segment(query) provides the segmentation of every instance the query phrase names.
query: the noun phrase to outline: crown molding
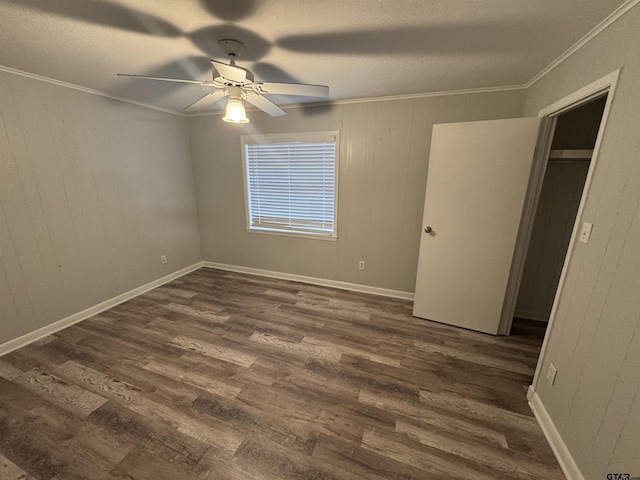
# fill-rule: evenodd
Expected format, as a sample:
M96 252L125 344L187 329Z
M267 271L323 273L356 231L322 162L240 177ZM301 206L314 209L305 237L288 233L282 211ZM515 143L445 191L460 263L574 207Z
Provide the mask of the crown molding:
M540 80L594 38L634 7L640 3L640 0L628 0L619 7L577 42L563 53L525 84L525 88L529 88Z
M526 85L512 85L510 86L487 87L467 89L410 94L395 95L375 97L367 97L351 99L331 100L327 101L282 105L278 106L285 110L289 109L322 106L329 106L364 103L418 99L423 98L470 94L487 93L521 90L527 89ZM222 110L217 111L211 111L188 114L184 116L191 117L209 116L219 114ZM251 108L245 108L246 111L261 111L252 106Z
M90 94L107 98L135 105L179 116L186 116L183 114L176 111L137 101L109 94L78 85L62 81L39 75L23 71L2 65L0 65L0 71L40 81L75 90Z
M338 100L331 102L316 103L310 105L335 104L333 105L365 103L381 101L388 101L414 99L434 97L458 95L484 93L488 93L526 89L525 85L507 85L509 86L488 87L454 90L430 92L413 94L395 95L376 97L367 97L351 99ZM293 104L286 107L291 108L302 108L311 104Z

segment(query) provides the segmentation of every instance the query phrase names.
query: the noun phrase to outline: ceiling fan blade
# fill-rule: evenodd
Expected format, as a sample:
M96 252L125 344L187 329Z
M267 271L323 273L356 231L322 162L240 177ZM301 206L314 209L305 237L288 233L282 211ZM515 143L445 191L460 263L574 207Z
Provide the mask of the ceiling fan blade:
M271 116L279 116L286 115L286 112L269 100L261 95L253 93L249 93L244 96L244 99L248 102Z
M247 72L243 69L236 66L222 63L215 60L211 60L212 64L219 74L225 78L232 81L241 83L247 81Z
M306 96L327 98L329 95L329 87L322 85L297 84L291 83L264 82L257 82L253 84L254 89L260 93L284 95Z
M227 95L226 89L220 89L209 93L203 97L200 98L184 109L186 110L190 110L207 106L214 104L222 98Z
M214 83L210 81L203 81L186 79L182 79L163 77L145 76L141 75L127 74L118 73L117 75L120 76L131 77L145 79L165 81L183 83L188 83L202 85L211 85Z

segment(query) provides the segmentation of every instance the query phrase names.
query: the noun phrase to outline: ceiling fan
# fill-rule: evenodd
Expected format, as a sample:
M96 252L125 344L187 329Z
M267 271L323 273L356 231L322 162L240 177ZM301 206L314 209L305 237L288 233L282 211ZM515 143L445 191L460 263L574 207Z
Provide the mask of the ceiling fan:
M194 84L211 87L215 89L184 109L188 110L209 106L227 96L229 96L223 120L232 123L248 123L242 99L263 111L272 116L286 116L286 112L264 96L265 94L288 95L327 98L329 94L329 87L322 85L317 85L271 82L255 82L253 73L247 69L236 65L234 60L239 57L244 47L241 42L230 39L224 39L217 42L229 58L231 63L227 64L215 60L211 60L213 67L213 80L205 81L127 74L117 74L123 76L145 79Z

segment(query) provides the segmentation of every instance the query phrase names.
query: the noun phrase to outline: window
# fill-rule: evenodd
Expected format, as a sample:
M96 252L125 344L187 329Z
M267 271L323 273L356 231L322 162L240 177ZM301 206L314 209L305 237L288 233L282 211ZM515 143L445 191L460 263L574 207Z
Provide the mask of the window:
M242 143L247 213L247 227L249 231L302 235L336 240L336 206L338 132L321 132L299 134L279 135L242 136Z

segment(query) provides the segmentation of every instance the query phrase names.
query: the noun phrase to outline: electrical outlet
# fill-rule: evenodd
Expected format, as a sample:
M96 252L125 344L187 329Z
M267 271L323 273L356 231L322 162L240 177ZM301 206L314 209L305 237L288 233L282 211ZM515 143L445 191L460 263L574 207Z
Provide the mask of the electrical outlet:
M167 262L167 257L166 255L162 255L161 258L161 262L162 264L166 264Z
M557 373L557 370L553 363L550 363L549 366L547 373L547 380L549 381L550 385L553 385L555 381Z
M360 262L359 260L359 268L360 270L364 270L365 268L365 261L361 260Z

